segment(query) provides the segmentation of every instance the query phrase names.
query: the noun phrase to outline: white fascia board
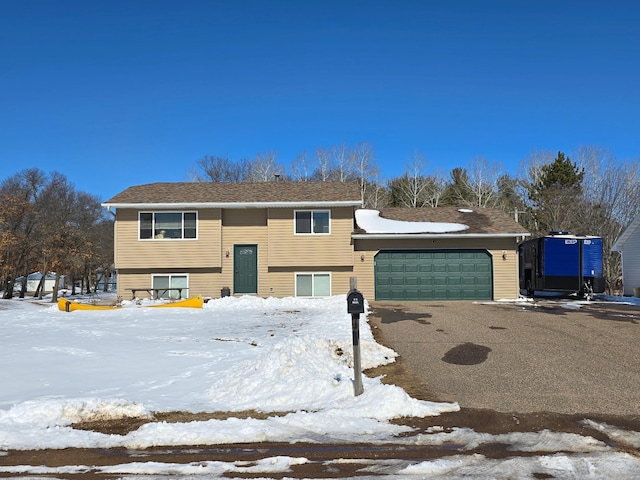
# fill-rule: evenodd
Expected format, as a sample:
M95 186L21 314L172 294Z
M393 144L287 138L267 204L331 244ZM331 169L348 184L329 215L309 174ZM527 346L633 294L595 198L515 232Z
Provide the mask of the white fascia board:
M617 252L622 252L623 248L625 244L636 230L640 227L640 215L638 215L629 225L622 233L612 247L611 250Z
M386 239L388 240L393 239L440 239L444 238L449 239L480 238L514 238L531 236L531 233L510 233L488 234L474 233L468 234L457 234L452 234L352 234L352 239L377 239L375 240Z
M361 201L324 201L322 202L253 202L231 203L218 203L214 202L208 203L104 203L101 205L107 208L138 209L198 209L213 208L236 209L259 208L318 208L341 207L354 207L361 206Z

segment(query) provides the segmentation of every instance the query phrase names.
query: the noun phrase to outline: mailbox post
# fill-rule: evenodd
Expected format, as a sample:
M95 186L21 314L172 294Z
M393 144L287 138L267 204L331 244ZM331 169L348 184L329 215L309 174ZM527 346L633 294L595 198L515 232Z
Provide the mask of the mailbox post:
M360 314L365 312L364 307L364 299L362 293L356 289L352 289L347 296L347 311L351 314L352 318L353 355L354 363L354 387L355 397L363 393L362 375L360 351L359 330L359 322Z

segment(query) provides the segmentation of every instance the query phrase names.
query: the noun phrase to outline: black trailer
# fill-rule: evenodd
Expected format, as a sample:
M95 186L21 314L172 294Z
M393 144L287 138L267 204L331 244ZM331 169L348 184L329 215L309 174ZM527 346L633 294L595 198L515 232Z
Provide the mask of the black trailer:
M529 296L533 296L537 293L576 294L589 299L594 293L603 293L605 289L605 281L603 275L602 248L602 237L579 235L572 235L565 232L553 232L546 236L525 241L519 245L519 280L521 292Z

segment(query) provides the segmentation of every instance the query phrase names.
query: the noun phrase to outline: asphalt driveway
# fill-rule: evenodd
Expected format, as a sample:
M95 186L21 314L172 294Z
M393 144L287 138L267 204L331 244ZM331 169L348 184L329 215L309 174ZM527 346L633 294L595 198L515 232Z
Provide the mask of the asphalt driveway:
M489 409L501 412L546 412L580 414L640 415L640 306L594 301L577 307L576 302L539 300L531 303L473 302L371 302L370 322L384 344L397 351L409 369L423 379L438 401L457 401L461 407Z

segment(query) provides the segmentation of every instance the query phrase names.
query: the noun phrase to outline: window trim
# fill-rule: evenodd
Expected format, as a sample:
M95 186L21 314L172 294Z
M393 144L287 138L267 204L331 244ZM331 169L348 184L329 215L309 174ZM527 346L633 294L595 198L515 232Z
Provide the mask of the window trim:
M138 211L138 241L189 241L198 240L199 232L199 212L196 210L171 210L151 211L146 210L142 211ZM181 214L181 226L182 238L155 238L154 234L156 221L156 214L164 214L167 213L177 213ZM184 238L185 230L185 214L195 214L195 238ZM141 214L151 214L151 238L141 238Z
M332 272L328 271L306 272L303 271L299 272L294 272L294 296L302 298L326 298L332 296ZM315 286L314 279L316 275L328 275L329 279L329 294L325 295L317 296L315 293ZM298 285L297 278L302 275L311 276L312 280L311 286L312 288L312 296L300 295L298 293Z
M331 235L331 209L298 209L294 210L293 221L293 225L294 235L300 235L304 236L313 235ZM328 232L323 232L317 233L313 231L313 216L315 212L320 213L327 213L328 217ZM307 233L308 232L297 232L297 214L300 212L311 212L311 231Z
M151 274L151 288L157 288L154 285L154 279L157 277L169 277L169 284L171 289L171 281L172 277L185 277L187 286L186 289L181 292L182 296L178 299L179 298L173 298L169 297L170 299L175 300L180 300L184 299L189 298L190 282L190 278L188 273L157 273L155 274Z

